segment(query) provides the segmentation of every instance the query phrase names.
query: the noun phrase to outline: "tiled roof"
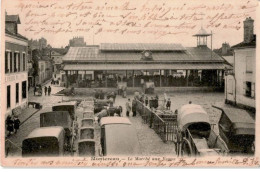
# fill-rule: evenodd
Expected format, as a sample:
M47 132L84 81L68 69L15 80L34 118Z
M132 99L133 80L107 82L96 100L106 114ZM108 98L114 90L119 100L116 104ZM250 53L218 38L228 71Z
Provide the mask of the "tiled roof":
M209 36L212 34L207 33L207 31L203 28L201 28L198 33L193 36Z
M248 43L242 42L231 47L232 49L241 48L256 47L256 35L254 35L254 37L251 42Z
M19 15L6 15L6 17L5 21L8 22L16 22L17 24L21 24L19 17Z
M6 29L5 28L5 33L16 37L19 38L26 40L29 40L27 38L18 33L16 34L11 32Z
M148 43L124 43L126 44L120 43L101 43L100 48L101 51L142 51L146 50L157 51L182 51L186 49L180 44L166 44Z
M86 47L70 47L68 53L64 56L63 61L86 61L84 62L93 61L120 61L118 62L127 61L140 61L142 57L141 50L140 52L134 51L135 52L129 51L101 51L99 50L99 46L88 46ZM211 54L211 50L207 47L187 47L185 51L152 51L151 50L152 54L153 61L165 61L180 62L197 61L224 62L224 59L220 57L220 56L213 52Z

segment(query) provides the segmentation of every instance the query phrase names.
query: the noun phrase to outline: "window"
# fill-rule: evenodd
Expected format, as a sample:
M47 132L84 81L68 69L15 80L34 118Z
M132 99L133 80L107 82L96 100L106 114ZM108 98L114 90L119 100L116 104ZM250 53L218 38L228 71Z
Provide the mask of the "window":
M27 92L26 85L27 85L26 81L23 81L22 84L22 97L24 100L27 96Z
M14 53L14 72L17 72L17 53Z
M7 108L10 108L11 106L11 86L9 86L11 85L7 86Z
M9 69L8 60L9 62L8 56L9 52L6 51L5 54L5 73L9 73Z
M21 60L20 53L18 53L18 72L22 71L21 70Z
M10 72L13 72L13 54L14 53L10 52Z
M246 97L256 98L255 97L255 83L249 82L244 82L244 92Z
M22 58L23 66L23 71L26 71L26 64L25 53L21 54L23 55L23 60Z
M19 83L16 83L16 103L19 103Z
M251 56L247 56L246 59L246 73L252 73L253 71L253 62L252 64L253 61Z

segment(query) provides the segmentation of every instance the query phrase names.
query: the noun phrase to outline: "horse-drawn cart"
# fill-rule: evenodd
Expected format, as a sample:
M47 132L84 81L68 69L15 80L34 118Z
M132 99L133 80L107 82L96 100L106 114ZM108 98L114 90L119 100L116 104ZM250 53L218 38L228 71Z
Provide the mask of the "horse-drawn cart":
M200 105L188 104L181 107L178 112L177 116L177 120L178 130L177 130L175 143L176 147L176 154L183 156L206 156L224 154L228 153L228 148L224 141L212 130L211 125L209 121L209 115L205 111Z
M254 149L255 135L255 122L254 120L246 110L240 109L225 105L220 105L222 106L212 106L222 111L221 117L220 118L218 128L219 126L219 132L221 137L224 140L228 147L230 154L254 154L255 148Z

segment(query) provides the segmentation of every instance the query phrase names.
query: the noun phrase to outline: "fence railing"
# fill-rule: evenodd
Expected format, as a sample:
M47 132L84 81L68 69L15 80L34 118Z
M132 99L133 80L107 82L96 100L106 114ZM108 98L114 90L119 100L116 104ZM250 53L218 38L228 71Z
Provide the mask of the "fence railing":
M159 115L152 111L149 107L145 106L142 102L138 101L137 102L137 110L138 114L142 117L142 120L144 124L148 124L150 128L152 128L159 136L164 142L170 141L174 141L175 136L174 138L176 131L177 133L177 123L176 116L172 115Z

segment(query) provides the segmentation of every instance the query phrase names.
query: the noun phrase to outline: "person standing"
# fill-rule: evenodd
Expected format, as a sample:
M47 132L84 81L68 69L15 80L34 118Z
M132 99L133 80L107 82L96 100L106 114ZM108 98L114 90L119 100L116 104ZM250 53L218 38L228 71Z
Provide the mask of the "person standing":
M148 106L148 101L149 103L148 96L146 96L145 101L145 105Z
M170 110L171 105L171 101L169 97L166 104L166 109L169 110Z
M34 97L37 89L36 86L34 86Z
M157 94L154 101L154 108L157 109L159 105L159 98Z
M149 102L149 105L150 109L154 107L154 98L152 96Z
M126 103L126 116L129 117L129 114L131 110L131 102L129 98L128 101Z
M19 116L14 116L14 131L16 134L20 126L20 121L18 117Z
M14 129L14 125L13 127L14 123L14 121L12 119L10 115L8 115L6 121L6 123L8 134L7 136L10 136L12 133Z
M51 87L49 85L48 90L48 95L52 94L51 93Z
M113 99L113 103L115 103L116 96L115 92L111 92L113 93L111 94Z
M132 107L133 117L137 116L136 115L136 109L137 105L136 98L134 98L132 102Z
M44 88L45 96L46 96L48 88L45 86Z

